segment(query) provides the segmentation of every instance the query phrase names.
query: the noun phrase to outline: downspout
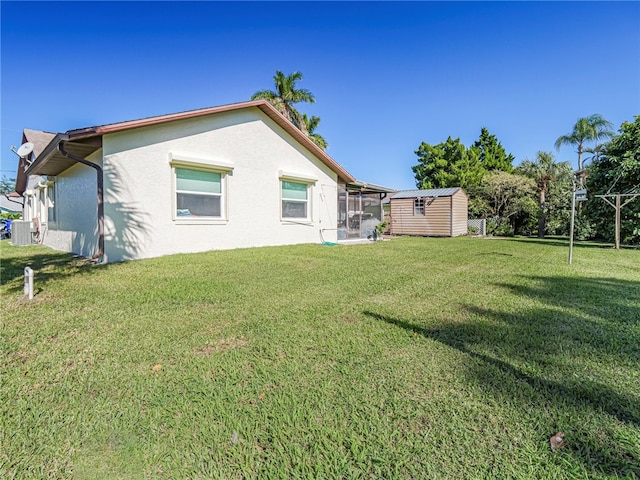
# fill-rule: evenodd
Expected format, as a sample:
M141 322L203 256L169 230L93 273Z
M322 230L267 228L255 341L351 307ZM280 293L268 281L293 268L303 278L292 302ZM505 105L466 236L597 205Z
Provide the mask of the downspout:
M388 196L388 192L381 192L380 194L380 198L381 218L381 222L384 222L385 218L384 208L383 203L384 199Z
M97 185L98 229L98 252L91 259L96 260L104 256L104 209L103 186L103 171L101 166L95 163L89 161L81 157L66 151L63 145L65 141L60 141L57 146L59 152L64 156L74 161L85 165L95 169L97 174Z

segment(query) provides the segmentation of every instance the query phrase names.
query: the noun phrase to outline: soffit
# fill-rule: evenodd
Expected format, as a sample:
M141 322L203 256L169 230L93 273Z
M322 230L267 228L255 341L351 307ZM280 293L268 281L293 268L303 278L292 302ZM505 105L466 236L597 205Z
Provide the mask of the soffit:
M35 165L33 169L29 171L29 175L45 175L54 176L59 174L77 163L73 160L66 157L57 150L57 144L46 160ZM65 141L64 146L65 150L70 153L80 157L85 158L89 156L102 147L102 137L96 137L74 141Z

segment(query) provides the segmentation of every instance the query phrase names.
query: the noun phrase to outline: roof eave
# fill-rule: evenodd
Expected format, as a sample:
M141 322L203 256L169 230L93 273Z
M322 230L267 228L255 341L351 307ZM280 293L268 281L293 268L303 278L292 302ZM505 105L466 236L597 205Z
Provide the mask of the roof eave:
M57 151L58 144L62 141L68 139L68 135L59 133L55 135L39 155L35 159L31 164L28 164L24 158L20 158L16 179L16 185L15 192L22 196L26 190L29 176L38 174L37 172Z
M182 120L254 107L260 110L288 133L332 170L343 182L354 182L355 178L295 126L266 100L250 101L200 109L165 115L104 125L71 130L66 132L71 140L83 139L117 132L129 129L151 126L173 121Z
M131 129L156 125L172 121L182 120L220 113L234 111L247 108L258 108L336 174L338 178L346 183L356 182L355 178L295 126L266 100L251 101L206 108L122 122L71 130L64 133L57 133L32 164L25 169L19 166L18 177L22 177L19 172L23 171L26 177L37 173L57 151L58 145L61 141L82 140ZM16 182L16 191L21 194L25 191L20 191L18 182Z
M396 193L398 189L395 189L388 187L368 182L357 180L352 181L354 182L349 182L348 185L363 189L370 190L374 192L385 193Z
M58 146L60 142L68 140L69 136L66 134L58 133L45 148L42 152L29 166L24 173L28 176L37 174L37 170L41 168L45 165L48 160L58 151Z

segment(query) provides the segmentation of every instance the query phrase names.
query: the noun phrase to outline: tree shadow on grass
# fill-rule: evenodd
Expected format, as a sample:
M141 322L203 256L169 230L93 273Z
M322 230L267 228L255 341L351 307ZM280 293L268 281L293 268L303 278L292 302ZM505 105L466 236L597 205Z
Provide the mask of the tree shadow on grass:
M637 446L624 444L616 439L617 434L604 424L595 429L583 417L593 422L593 417L604 413L635 429L640 428L640 398L625 392L617 391L614 386L585 378L571 365L580 365L580 357L586 358L593 354L602 336L614 336L613 341L625 347L619 355L637 357L638 351L637 338L622 342L624 334L614 329L608 330L602 324L586 322L580 333L584 344L573 344L571 354L556 355L557 341L564 324L579 324L586 321L578 315L565 315L562 323L557 320L557 310L552 308L535 308L525 314L512 314L463 305L462 308L473 314L477 321L462 323L442 323L431 327L403 319L395 318L368 311L362 312L367 316L404 329L458 350L474 360L467 363L466 380L501 402L517 405L525 416L538 411L542 419L551 411L564 412L572 425L550 424L544 440L558 429L565 429L572 432L570 447L565 450L587 468L613 475L629 476L640 475L640 454ZM597 354L607 356L607 346L602 346ZM636 311L630 306L623 314ZM597 289L598 281L591 286Z
M34 271L34 283L37 290L41 290L48 282L69 276L80 274L91 274L100 268L106 268L106 265L97 264L88 259L70 254L51 250L51 253L39 253L25 256L21 251L19 256L4 255L0 263L0 285L7 285L7 291L13 293L21 292L23 288L24 269L28 266Z
M486 374L497 371L508 375L519 381L524 381L537 391L550 393L552 398L574 399L576 405L590 405L595 409L602 410L624 422L640 427L640 406L638 398L616 392L608 386L591 381L575 379L561 382L548 380L525 372L506 361L476 351L472 347L494 341L500 342L499 337L504 337L495 326L488 325L456 324L449 324L434 328L426 328L401 320L366 311L365 315L397 326L454 348L479 361L479 365L494 367L486 371L475 371L476 378L484 378L492 383L496 380ZM528 357L523 351L523 357Z
M566 308L576 310L589 317L611 327L626 324L640 324L640 281L625 280L616 278L602 278L576 277L570 278L558 276L524 276L525 284L519 284L497 283L496 286L510 291L516 295L530 298L553 307ZM637 271L640 275L640 266Z
M543 238L533 237L509 237L504 239L511 241L531 244L534 243L543 245L554 246L561 246L569 248L569 237L551 237L547 236ZM601 241L585 240L574 240L574 248L579 249L583 248L606 249L613 249L615 244ZM621 245L622 249L636 250L640 247L636 245Z

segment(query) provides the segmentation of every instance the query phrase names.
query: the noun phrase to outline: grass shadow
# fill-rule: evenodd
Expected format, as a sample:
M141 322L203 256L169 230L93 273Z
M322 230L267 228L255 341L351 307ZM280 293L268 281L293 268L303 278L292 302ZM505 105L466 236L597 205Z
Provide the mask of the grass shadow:
M603 412L634 428L640 428L640 399L632 395L617 391L609 385L575 376L574 372L561 370L560 378L545 378L545 372L556 372L563 367L553 365L554 357L550 356L548 351L553 349L552 337L556 334L550 330L548 335L536 342L527 343L527 339L534 336L527 326L538 312L532 312L532 317L523 317L502 323L493 320L504 317L493 312L465 307L490 320L486 322L448 323L430 327L399 318L395 318L369 311L363 311L366 316L406 330L457 350L473 360L467 363L466 380L501 402L515 403L525 416L532 411L539 411L542 418L550 410L583 412L574 417L572 428L574 435L571 446L567 451L588 468L595 468L609 475L631 476L640 474L637 448L633 446L616 445L616 449L602 440L602 431L595 432L584 426L581 420L582 415L601 415ZM564 429L567 425L552 425L549 431L553 428ZM615 437L615 432L608 431L609 441ZM485 353L487 346L491 353Z
M89 259L71 254L51 250L45 253L33 253L33 248L37 248L39 252L50 249L46 247L14 247L20 249L17 255L11 254L9 249L2 248L3 254L0 263L0 286L6 286L8 292L15 293L22 291L23 287L24 269L28 266L33 269L39 289L47 283L61 278L79 274L89 274L94 272L96 268L103 268L107 266L97 264Z
M532 244L538 244L550 246L559 246L569 248L569 237L561 237L547 236L543 238L535 237L503 237L504 240ZM612 249L614 248L614 244L595 240L574 240L574 248ZM621 245L620 249L636 250L640 247L636 245Z
M496 286L507 290L518 296L530 298L552 307L568 308L608 325L623 324L640 324L640 281L636 281L613 278L600 278L578 277L570 278L559 276L527 276L522 278L526 281L525 285L521 284L499 283Z

